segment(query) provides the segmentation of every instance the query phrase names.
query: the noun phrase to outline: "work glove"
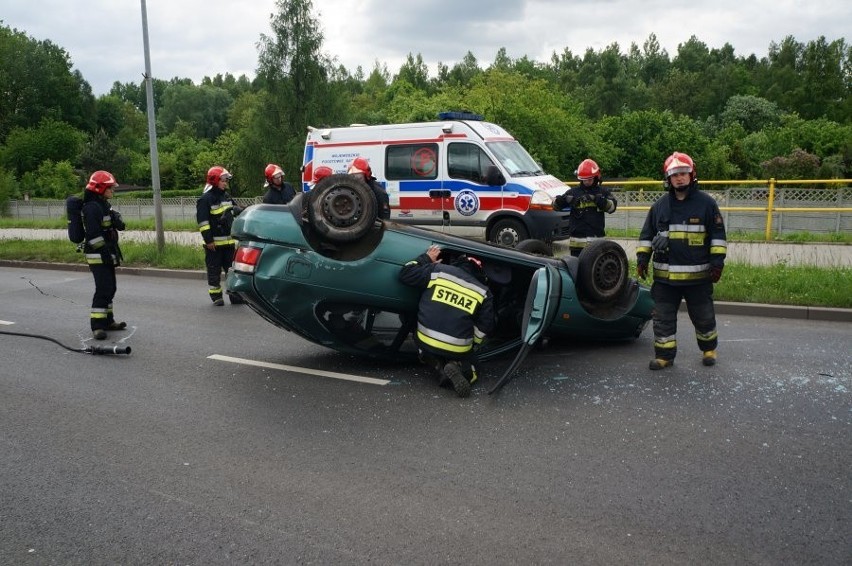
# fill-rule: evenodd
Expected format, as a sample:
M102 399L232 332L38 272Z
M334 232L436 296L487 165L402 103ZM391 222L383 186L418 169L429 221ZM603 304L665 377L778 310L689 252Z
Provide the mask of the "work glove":
M121 231L125 230L125 224L120 213L114 210L110 210L109 212L111 219L112 227L116 230Z
M598 209L605 211L607 208L607 199L601 194L600 194L595 197L595 203Z
M718 283L721 278L723 270L723 266L711 266L710 271L710 278L713 283Z
M637 264L637 272L638 276L642 279L647 279L648 275L648 262L640 260Z
M559 211L563 210L570 207L573 202L574 198L573 196L566 193L555 198L553 206L554 210Z
M668 236L658 232L652 240L651 244L653 249L655 253L667 253L669 245L669 240Z

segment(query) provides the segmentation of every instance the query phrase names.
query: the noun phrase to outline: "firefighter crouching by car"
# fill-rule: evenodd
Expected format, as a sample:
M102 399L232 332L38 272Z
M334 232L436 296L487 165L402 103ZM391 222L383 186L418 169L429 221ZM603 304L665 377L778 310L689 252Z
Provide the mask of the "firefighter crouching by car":
M113 300L117 289L116 268L120 263L122 256L118 243L118 232L126 228L119 212L112 210L109 200L113 195L113 190L118 184L113 175L106 171L96 171L91 175L84 192L82 211L85 239L83 249L87 263L94 279L95 287L90 314L90 327L96 340L106 340L107 331L123 330L127 323L114 321Z
M579 256L581 251L591 240L605 236L605 213L613 214L617 207L617 200L608 188L601 186L601 171L597 163L591 159L585 159L579 165L574 174L580 182L578 186L570 188L563 194L554 199L553 208L557 211L570 211L569 218L569 251L572 256Z
M224 306L223 291L221 284L221 273L226 273L233 263L236 242L231 237L230 232L234 217L241 212L242 208L236 206L227 190L229 181L233 176L222 166L213 166L207 171L206 184L203 193L197 201L196 217L199 231L204 239L205 261L210 298L215 306ZM237 295L229 293L231 304L240 304L244 301Z
M431 245L427 251L402 267L399 277L404 284L423 289L419 304L416 335L421 361L439 372L441 386L451 384L459 397L470 396L471 386L477 379L475 364L475 349L495 327L495 313L492 294L488 288L480 259L462 255L449 265L444 265L439 257L441 252L439 246Z
M681 300L685 300L699 348L703 352L702 363L706 366L715 365L718 340L713 299L713 285L721 278L726 252L726 230L716 201L698 188L694 163L688 154L675 152L665 160L663 171L667 194L657 200L650 209L641 232L637 252L637 272L643 280L649 273L649 264L653 269L652 296L655 302L653 321L655 358L648 365L652 371L672 366L677 352L676 330L678 310Z

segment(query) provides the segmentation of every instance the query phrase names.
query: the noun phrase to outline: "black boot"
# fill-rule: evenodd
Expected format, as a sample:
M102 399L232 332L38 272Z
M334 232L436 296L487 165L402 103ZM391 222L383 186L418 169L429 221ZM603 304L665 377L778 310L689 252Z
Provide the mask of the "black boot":
M446 363L441 374L451 381L454 389L459 397L464 398L470 396L471 390L471 385L467 378L463 374L461 366L458 362L453 361Z

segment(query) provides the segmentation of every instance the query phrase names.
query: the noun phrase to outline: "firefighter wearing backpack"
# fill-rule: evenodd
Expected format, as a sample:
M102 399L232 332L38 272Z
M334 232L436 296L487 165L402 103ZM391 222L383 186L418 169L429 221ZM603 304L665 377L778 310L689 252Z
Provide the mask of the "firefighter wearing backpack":
M233 263L236 242L231 237L230 232L234 217L241 212L242 208L236 206L227 190L232 175L223 166L213 166L208 170L203 194L197 201L196 217L199 230L204 241L205 261L210 298L215 306L223 306L224 302L221 281L221 273L226 273ZM229 293L230 302L236 305L244 302L238 295Z
M118 231L124 230L125 226L120 214L112 209L109 201L112 197L114 188L118 183L110 172L100 170L93 173L87 183L83 198L82 217L85 234L83 249L87 263L95 281L95 288L90 315L90 325L95 339L100 340L106 339L107 331L122 330L127 326L125 322L115 322L113 310L113 299L117 290L116 269L122 258L118 242Z

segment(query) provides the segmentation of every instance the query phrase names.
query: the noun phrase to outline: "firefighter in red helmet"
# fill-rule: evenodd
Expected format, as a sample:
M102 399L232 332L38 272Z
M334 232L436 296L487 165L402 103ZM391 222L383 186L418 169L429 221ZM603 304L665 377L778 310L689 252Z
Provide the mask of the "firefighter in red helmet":
M288 204L295 196L296 192L293 186L284 180L284 173L282 168L275 164L268 164L265 169L265 175L266 181L264 185L265 193L262 202L268 204Z
M578 256L582 250L591 240L605 236L605 213L613 214L617 207L617 200L608 188L601 186L601 170L597 163L591 159L585 159L579 165L574 174L580 182L578 186L570 188L561 196L556 197L553 206L554 210L569 212L569 249L572 256Z
M375 195L378 207L378 219L390 219L390 210L389 197L386 191L377 181L373 175L372 170L367 159L363 157L356 157L350 164L346 173L360 177L372 190Z
M221 166L213 166L207 172L206 183L203 193L197 201L196 217L199 230L203 239L209 296L215 306L223 306L224 302L221 281L221 273L227 273L233 262L236 241L232 239L230 232L233 219L243 210L234 201L228 191L229 182L232 176L228 170ZM228 293L231 303L238 304L243 302L242 298L235 294Z
M677 315L681 301L686 302L689 317L694 327L697 344L702 353L702 363L706 366L716 365L718 340L713 299L713 284L720 280L726 255L726 231L718 205L712 197L699 190L694 162L688 154L674 151L665 161L663 167L664 186L669 192L656 201L650 209L641 232L637 252L637 273L644 280L652 269L653 282L651 291L655 304L653 315L654 344L655 356L648 366L653 371L672 366L677 352Z
M118 184L114 176L108 171L98 170L91 175L84 192L82 211L85 239L83 249L87 263L94 279L95 287L90 314L90 326L95 339L102 340L107 338L107 331L123 330L127 323L115 321L113 310L113 300L117 289L116 268L120 263L122 256L118 243L118 231L124 231L125 225L120 214L112 208L109 201L113 195L113 190Z
M323 179L329 176L333 175L333 171L330 166L320 165L313 170L312 179L310 185L311 188L321 181Z

